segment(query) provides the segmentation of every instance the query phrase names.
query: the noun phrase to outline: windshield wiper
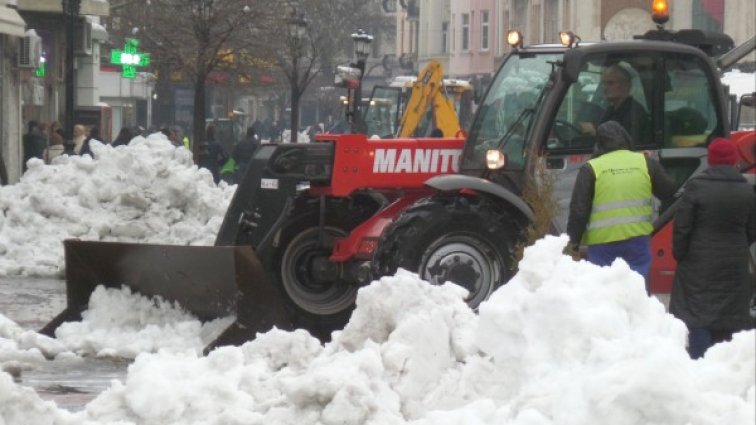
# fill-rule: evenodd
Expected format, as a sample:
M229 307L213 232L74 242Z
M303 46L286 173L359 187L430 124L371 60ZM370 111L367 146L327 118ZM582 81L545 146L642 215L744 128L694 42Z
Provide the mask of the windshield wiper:
M499 149L505 145L509 138L513 133L515 129L517 129L527 116L534 113L535 108L525 108L520 114L517 118L512 124L507 131L494 145L495 149Z

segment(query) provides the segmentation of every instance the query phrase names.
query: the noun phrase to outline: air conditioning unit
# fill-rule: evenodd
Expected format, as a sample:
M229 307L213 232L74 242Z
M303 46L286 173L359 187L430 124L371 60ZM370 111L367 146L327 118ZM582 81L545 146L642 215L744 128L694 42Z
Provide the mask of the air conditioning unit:
M77 24L76 27L74 41L74 54L80 56L88 56L92 55L93 46L92 27L92 23L85 19L83 22Z
M40 65L42 49L41 37L38 36L35 30L31 29L25 32L25 36L20 39L20 50L18 56L18 66L24 68L38 68Z

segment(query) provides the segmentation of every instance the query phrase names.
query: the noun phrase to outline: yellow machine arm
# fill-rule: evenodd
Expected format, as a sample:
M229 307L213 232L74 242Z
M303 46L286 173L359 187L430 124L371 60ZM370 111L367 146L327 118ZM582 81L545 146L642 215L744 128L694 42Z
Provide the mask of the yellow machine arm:
M453 101L447 94L443 82L443 71L439 62L431 61L419 74L417 79L413 84L412 91L405 110L397 137L412 137L420 125L429 108L432 110L433 123L434 127L440 129L444 137L458 137L462 129L455 111Z

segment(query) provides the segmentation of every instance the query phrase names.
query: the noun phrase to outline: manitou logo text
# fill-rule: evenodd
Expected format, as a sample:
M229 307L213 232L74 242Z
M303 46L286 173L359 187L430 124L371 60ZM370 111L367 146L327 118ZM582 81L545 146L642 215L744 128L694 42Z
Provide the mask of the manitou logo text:
M457 172L461 153L461 149L376 149L375 152L373 170L374 173L444 173Z

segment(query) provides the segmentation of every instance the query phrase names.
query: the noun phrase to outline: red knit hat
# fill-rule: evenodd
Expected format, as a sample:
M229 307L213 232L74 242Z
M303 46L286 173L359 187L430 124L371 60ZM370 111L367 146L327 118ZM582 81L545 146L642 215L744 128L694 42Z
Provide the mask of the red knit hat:
M738 161L738 154L736 145L730 140L723 138L716 138L708 147L708 165L735 165Z

